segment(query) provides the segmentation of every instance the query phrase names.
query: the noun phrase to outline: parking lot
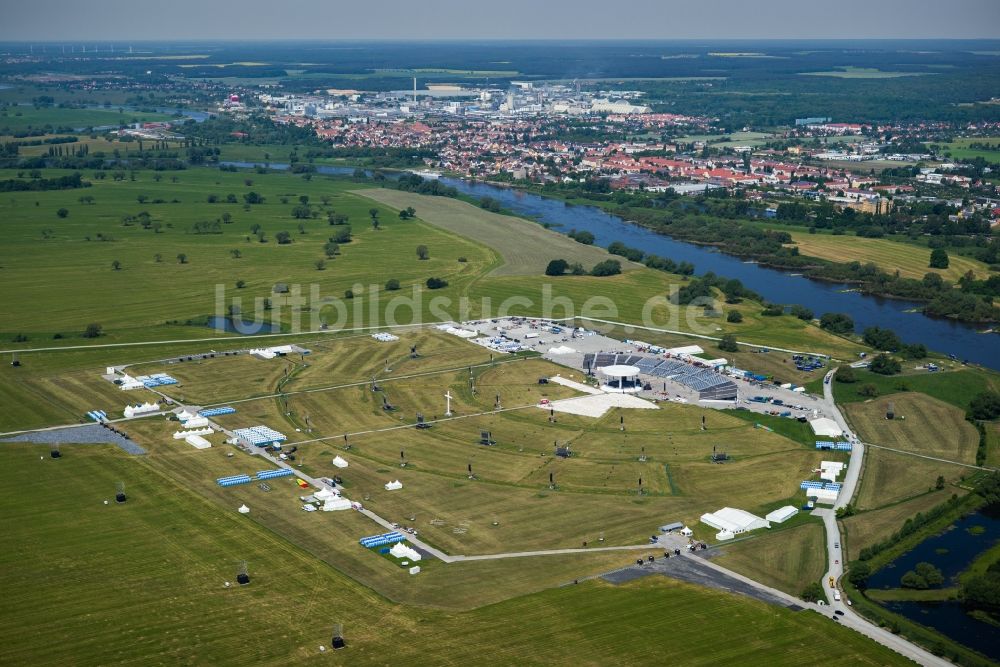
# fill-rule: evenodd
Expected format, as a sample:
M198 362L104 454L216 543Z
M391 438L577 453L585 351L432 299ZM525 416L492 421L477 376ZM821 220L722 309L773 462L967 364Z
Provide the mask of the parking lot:
M638 346L605 336L597 332L564 326L562 323L520 318L505 318L463 323L464 328L477 330L481 335L493 338L503 337L516 342L524 349L535 350L545 358L559 364L582 371L584 355L601 353L644 354L659 356L640 350ZM760 382L739 377L731 377L738 387L738 401L701 401L696 391L684 385L667 379L642 375L641 379L651 387L643 391L638 396L655 401L671 401L720 409L743 408L756 413L811 418L825 416L819 399L805 392L783 388L770 382ZM751 400L763 396L763 403Z

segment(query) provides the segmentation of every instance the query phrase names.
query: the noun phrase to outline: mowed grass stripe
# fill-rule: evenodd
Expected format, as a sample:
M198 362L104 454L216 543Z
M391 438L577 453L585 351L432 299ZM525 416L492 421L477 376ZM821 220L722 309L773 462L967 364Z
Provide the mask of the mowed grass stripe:
M836 236L828 234L814 234L791 232L792 237L799 250L800 254L838 262L849 262L874 263L884 271L891 273L898 269L904 277L921 279L928 273L939 273L944 279L954 282L971 270L980 280L991 275L988 266L982 262L949 252L949 269L934 269L929 267L930 248L884 239L876 239L853 236Z
M561 258L571 263L580 262L588 269L597 263L612 257L602 248L580 244L564 235L544 228L539 224L515 217L486 211L461 200L423 195L390 189L363 189L356 193L398 210L411 206L416 209L418 218L430 224L463 236L494 249L503 258L504 264L493 271L492 275L542 275L547 264L553 259ZM625 270L639 266L617 257Z
M448 612L391 603L352 581L257 524L254 519L212 507L185 488L154 472L145 459L131 459L110 448L68 448L63 461L38 460L39 447L19 445L2 449L0 506L12 523L0 538L0 578L7 602L0 613L0 659L9 664L147 665L153 663L226 664L296 664L319 658L318 645L328 644L333 622L344 622L350 654L326 659L364 665L397 661L418 664L629 664L663 655L665 637L670 636L672 656L681 664L718 664L720 660L764 661L777 665L800 665L819 653L827 664L904 664L900 657L821 616L806 612L796 613L745 598L655 577L617 587L594 581L526 596L467 612ZM475 568L429 568L477 582L473 595L487 579L503 589L509 565L490 564L492 578L461 575ZM127 481L130 498L127 504L103 506L104 491L119 478ZM223 589L222 582L233 577L238 559L250 561L251 586ZM416 587L424 583L395 567L390 575ZM45 503L24 501L39 484L47 489ZM566 570L566 560L550 558L557 572ZM372 565L392 565L372 556ZM447 579L435 583L447 589Z

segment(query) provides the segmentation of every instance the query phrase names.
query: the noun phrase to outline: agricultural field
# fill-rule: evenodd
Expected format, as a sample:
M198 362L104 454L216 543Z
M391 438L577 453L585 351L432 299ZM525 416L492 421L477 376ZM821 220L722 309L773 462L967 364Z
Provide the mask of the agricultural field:
M561 258L571 263L580 262L588 269L593 265L611 257L603 248L581 244L562 234L548 230L540 225L520 218L489 212L459 200L424 195L388 189L367 189L357 193L397 210L411 206L415 208L422 219L451 233L460 235L492 248L502 257L503 264L494 270L493 275L534 276L542 275L550 260ZM617 258L623 263L623 269L639 267L621 258Z
M89 322L101 323L111 340L160 334L161 338L191 338L193 331L181 329L169 337L150 328L201 321L216 310L216 287L228 290L228 298L242 299L241 312L248 316L268 298L274 307L263 316L288 326L297 318L315 330L323 320L335 328L337 322L363 320L354 307L310 303L311 312L293 304L285 305L271 290L276 283L301 284L303 297L314 301L310 288L314 285L319 299L342 299L347 289L373 297L390 277L397 279L405 296L433 275L451 283L433 294L455 298L462 287L498 261L489 249L417 221L400 221L396 212L345 191L358 185L318 178L308 181L290 174L248 175L194 168L162 179L145 171L132 180L98 180L89 188L41 193L9 192L0 201L0 210L9 231L0 258L10 290L0 300L0 315L6 335L24 334L36 344L57 334L77 336ZM354 240L340 245L340 254L328 259L320 271L315 262L324 258L324 245L336 229L325 220L331 210L348 216ZM308 196L320 217L300 220L290 214L301 196ZM196 223L211 224L228 214L233 221L198 234ZM150 228L123 219L144 211L150 214ZM253 191L265 198L264 203L245 207L243 197ZM239 203L207 204L210 194L224 202L231 193ZM379 213L380 229L372 229L369 212L374 207ZM427 246L430 259L420 260L414 251L419 244ZM279 245L276 234L287 230L291 242ZM266 242L261 243L251 229L260 224ZM404 321L413 315L404 308L397 312ZM56 215L60 207L69 211L64 219ZM93 203L80 203L82 196L93 197ZM198 333L205 337L211 332L202 326ZM63 174L48 169L48 178Z
M821 580L826 568L823 524L816 519L791 527L776 526L764 533L720 547L721 555L712 557L712 561L767 585L798 597L808 584Z
M971 148L970 143L983 144L997 147L1000 143L1000 137L976 137L960 138L950 143L944 144L942 149L953 159L960 160L970 160L981 158L992 163L1000 162L1000 149L992 148L988 149L978 148Z
M829 71L801 72L800 74L806 76L813 76L830 77L846 79L880 79L895 78L933 74L933 72L912 72L886 71L875 68L848 66L843 66Z
M973 471L965 467L869 447L866 451L864 468L854 503L861 510L875 509L903 501L935 490L938 476L944 477L946 489Z
M987 265L977 260L951 253L948 269L929 269L930 248L884 239L872 239L853 236L837 236L826 234L813 234L792 232L793 243L798 247L800 254L840 262L856 261L875 264L889 274L898 269L904 277L920 279L928 273L937 273L949 281L954 282L971 270L981 280L991 275Z
M662 633L668 629L679 645L673 653L687 664L716 664L720 653L701 650L708 635L725 632L735 643L731 659L765 659L776 665L799 664L820 650L830 664L903 664L898 656L814 613L788 611L734 595L653 576L618 587L597 580L528 595L463 612L400 604L384 598L257 523L255 517L216 507L140 459L103 447L70 448L62 461L38 460L38 447L19 445L4 448L2 505L12 524L2 537L3 587L9 603L0 617L3 662L15 664L143 664L178 661L217 664L320 662L327 664L384 664L386 654L417 663L433 654L435 661L456 664L473 660L525 664L583 664L599 653L607 663L630 664L662 654ZM343 654L318 650L329 643L333 623L342 623L349 647ZM240 560L247 560L251 585L226 589ZM17 500L41 483L49 490L47 503L24 503ZM120 479L126 481L128 503L104 505ZM268 632L248 632L248 621L266 616ZM506 584L515 571L505 567L491 573ZM573 634L573 641L553 643L551 636ZM406 586L420 586L422 575L402 580ZM519 634L518 643L502 640L512 632Z
M997 376L992 372L978 369L966 368L957 362L945 360L939 362L943 370L932 373L926 371L906 369L904 364L904 374L893 376L879 375L863 369L855 369L856 383L833 382L833 392L836 402L841 405L870 400L857 392L860 387L867 384L873 384L879 391L880 401L886 396L907 392L916 392L927 395L964 410L968 409L970 400L978 393L989 390L996 390L998 386ZM906 365L915 364L917 362L906 362Z
M979 436L975 427L967 421L963 410L926 395L913 392L907 392L867 401L848 404L844 408L846 416L862 440L886 447L963 463L974 463ZM894 407L895 419L886 419L886 410L890 401Z
M723 413L669 403L650 411L612 411L598 419L563 414L552 424L546 411L532 407L542 399L568 398L576 392L556 384L538 386L537 378L574 372L539 359L514 360L475 368L475 394L471 394L468 370L452 371L462 357L458 346L479 349L455 338L457 345L437 334L439 341L418 344L429 356L392 364L392 373L377 372L382 394L370 391L367 374L320 373L322 377L356 385L325 389L303 374L282 385L282 397L232 402L241 383L259 394L273 391L289 361L223 357L170 370L182 384L164 388L165 395L206 403L231 402L239 412L217 418L220 424L233 429L263 422L287 433L313 474L336 474L328 462L350 433L351 474L345 477L346 493L363 498L377 512L398 518L412 512L443 524L420 527L432 542L456 553L483 553L515 547L526 549L593 541L604 531L608 544L640 543L661 514L695 523L699 515L723 502L720 489L729 488L725 501L757 509L797 494L797 481L814 467L821 456L790 440ZM336 368L323 357L353 356L356 343L349 339L306 357L311 368ZM445 390L451 391L453 418L424 431L409 428L418 413L435 420L442 416ZM170 424L134 422L134 430L159 429L147 436L152 443L167 437ZM734 462L722 467L708 463L707 456L716 445L729 452ZM406 493L385 494L386 474L403 481ZM553 458L552 442L570 446L574 455L569 461ZM480 431L490 431L498 444L492 448L477 445ZM229 374L228 389L218 390L210 379ZM465 358L468 363L489 363L483 353ZM479 527L456 534L452 528L465 522ZM515 533L488 529L496 519ZM383 395L396 409L390 413L381 408ZM507 412L492 411L497 394ZM399 469L400 452L405 450L406 468ZM707 416L708 431L701 430L701 416ZM558 489L547 489L551 472ZM645 495L635 496L640 477ZM478 479L467 480L469 464ZM405 336L397 347L408 349Z
M0 134L8 134L29 129L58 128L84 128L108 126L117 126L142 122L166 121L175 118L169 114L112 109L85 109L50 107L12 106L0 109Z

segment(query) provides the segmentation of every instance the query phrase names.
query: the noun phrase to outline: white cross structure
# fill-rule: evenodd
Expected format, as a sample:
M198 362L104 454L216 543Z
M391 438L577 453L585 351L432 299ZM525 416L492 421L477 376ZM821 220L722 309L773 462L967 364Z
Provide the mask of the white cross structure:
M450 409L450 402L452 398L450 394L450 390L447 390L445 396L447 402L446 404L446 408L445 417L451 417L452 413Z

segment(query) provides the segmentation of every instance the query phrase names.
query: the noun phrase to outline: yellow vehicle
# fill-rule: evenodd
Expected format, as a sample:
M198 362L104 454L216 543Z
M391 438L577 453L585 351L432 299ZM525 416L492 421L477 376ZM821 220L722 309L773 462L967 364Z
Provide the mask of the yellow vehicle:
M835 588L835 582L833 577L829 577L829 585L831 588Z

